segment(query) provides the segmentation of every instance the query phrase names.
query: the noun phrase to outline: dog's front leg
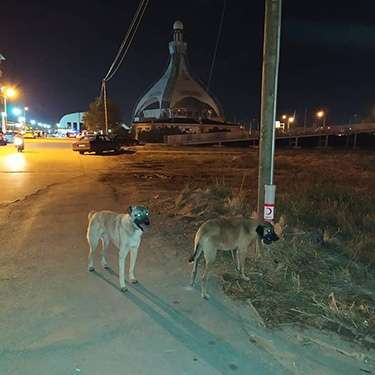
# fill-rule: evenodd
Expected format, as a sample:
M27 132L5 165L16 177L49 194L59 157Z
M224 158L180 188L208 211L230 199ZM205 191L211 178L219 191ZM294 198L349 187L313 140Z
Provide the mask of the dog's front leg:
M239 263L241 278L246 281L250 281L250 279L245 273L245 268L246 252L247 249L240 248L236 251L238 251Z
M127 288L125 282L125 262L128 251L128 249L121 249L119 253L119 277L120 287L122 292L126 292L127 290Z
M138 282L134 274L134 270L138 252L138 248L132 248L130 251L130 261L129 274L129 278L130 282L134 284Z
M238 247L235 251L235 268L237 272L240 272L241 268L239 252L239 251Z

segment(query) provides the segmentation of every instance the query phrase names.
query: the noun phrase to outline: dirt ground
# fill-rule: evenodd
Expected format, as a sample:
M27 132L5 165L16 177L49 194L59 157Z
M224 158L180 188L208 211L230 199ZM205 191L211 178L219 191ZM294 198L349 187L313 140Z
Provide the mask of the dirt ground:
M0 206L1 261L0 266L0 373L17 375L30 374L247 374L361 374L375 372L375 358L373 352L341 338L332 332L297 328L291 323L271 330L260 326L257 314L241 301L234 300L223 293L221 279L224 270L219 264L209 283L212 299L208 302L201 299L199 292L188 287L190 268L187 260L192 250L193 235L205 216L197 219L176 213L176 198L187 185L204 188L220 182L229 186L243 186L255 200L257 157L257 150L198 149L172 149L149 147L132 154L124 155L111 162L111 168L71 179L37 191L18 201ZM150 207L152 228L144 235L136 271L140 282L124 295L119 292L117 276L117 253L111 248L109 259L113 271L105 273L98 264L95 274L87 273L87 247L85 236L87 213L91 210L110 209L121 212L130 204L142 204ZM277 162L283 163L283 158L295 158L296 169L303 167L303 160L313 163L320 156L317 168L333 155L313 153L301 156L287 151ZM289 165L277 171L277 178L291 171ZM360 171L361 179L374 171ZM353 158L343 155L348 164ZM354 161L361 163L359 154Z

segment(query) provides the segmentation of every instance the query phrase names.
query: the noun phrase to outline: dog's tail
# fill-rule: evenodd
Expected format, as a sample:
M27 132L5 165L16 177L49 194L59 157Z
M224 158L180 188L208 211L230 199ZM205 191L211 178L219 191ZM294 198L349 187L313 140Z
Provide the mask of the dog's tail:
M97 212L95 211L93 211L93 210L89 212L88 215L88 220L91 220L92 216Z
M195 247L194 253L192 255L189 259L189 263L193 263L195 260L198 254L200 255L201 251L200 253L200 246L199 242L198 242Z

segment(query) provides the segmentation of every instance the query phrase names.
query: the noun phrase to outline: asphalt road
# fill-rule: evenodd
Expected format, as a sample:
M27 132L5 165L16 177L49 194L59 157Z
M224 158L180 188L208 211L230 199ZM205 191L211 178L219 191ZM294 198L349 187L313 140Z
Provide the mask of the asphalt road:
M102 157L94 155L86 155L82 156L77 153L72 151L71 140L48 139L48 140L27 140L25 142L25 151L21 153L17 152L13 144L9 144L6 146L0 146L0 203L8 203L25 197L44 187L68 180L69 179L88 174L99 173L112 165L116 156L110 156Z
M163 187L175 188L163 175L163 165L175 164L179 174L186 173L176 164L189 166L186 155L149 149L140 150L138 156L125 154L110 156L81 155L72 152L70 141L27 141L24 154L17 154L12 145L0 148L0 374L23 375L78 375L130 374L161 375L171 374L204 375L332 374L360 374L361 361L352 355L337 357L337 341L323 349L316 345L305 345L306 340L300 332L281 333L261 328L246 304L234 302L221 291L217 277L210 277L210 301L202 300L199 291L188 287L190 267L186 260L193 239L184 237L184 228L170 222L162 200ZM136 271L140 284L130 287L128 294L121 293L118 286L116 249L110 248L108 259L113 271L102 271L97 255L96 272L87 273L87 213L91 210L109 209L123 212L132 203L153 204L152 225L142 241ZM115 173L121 178L116 187L102 176ZM350 355L354 350L344 343L339 343ZM201 153L206 151L195 150L188 153ZM159 151L160 158L151 155Z
M109 259L114 271L103 273L98 263L96 273L87 273L87 243L85 237L89 210L110 209L124 212L130 203L148 201L139 183L128 180L120 197L111 186L99 178L106 173L127 174L129 170L118 171L126 165L127 154L102 156L77 154L71 150L71 142L55 140L26 141L25 153L17 153L12 145L1 148L0 259L0 373L17 375L32 374L163 374L247 374L250 368L258 374L267 374L274 370L284 372L279 363L268 364L266 353L260 360L261 350L249 350L247 334L237 317L228 324L224 324L230 315L223 304L203 304L199 293L187 288L189 267L185 259L176 256L176 250L159 234L158 227L165 225L154 215L152 219L153 228L142 243L141 251L148 249L144 256L139 255L137 273L141 283L124 295L118 289L116 249L110 250ZM187 270L181 272L181 265Z

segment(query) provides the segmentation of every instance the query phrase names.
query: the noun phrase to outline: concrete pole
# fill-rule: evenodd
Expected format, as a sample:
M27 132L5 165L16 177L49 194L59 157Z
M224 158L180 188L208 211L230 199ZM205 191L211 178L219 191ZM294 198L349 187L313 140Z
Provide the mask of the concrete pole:
M104 107L104 111L105 129L105 134L108 134L108 117L107 100L106 82L104 79L102 84L103 86L103 93Z
M357 146L357 135L359 134L355 133L354 135L353 144L353 148L354 150Z
M2 131L5 135L7 131L7 98L5 93L4 92L3 99L3 106L2 123Z
M263 56L262 79L261 110L260 140L259 143L259 162L258 185L258 199L257 212L259 221L263 221L265 194L265 185L273 185L274 157L275 137L276 104L279 60L280 38L282 0L265 0L265 18L264 33Z

